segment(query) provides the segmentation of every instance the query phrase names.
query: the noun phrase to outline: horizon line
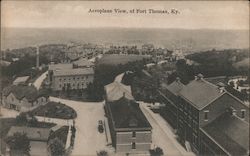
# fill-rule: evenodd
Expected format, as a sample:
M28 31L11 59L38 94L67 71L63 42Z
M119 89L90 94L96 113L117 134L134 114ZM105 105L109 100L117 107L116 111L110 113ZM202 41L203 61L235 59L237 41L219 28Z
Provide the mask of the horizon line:
M1 29L11 29L9 28L16 29L170 29L174 30L172 29L181 30L225 30L223 31L230 30L242 30L249 31L249 29L236 29L232 28L228 29L214 28L173 28L169 27L171 28L155 27L1 27Z

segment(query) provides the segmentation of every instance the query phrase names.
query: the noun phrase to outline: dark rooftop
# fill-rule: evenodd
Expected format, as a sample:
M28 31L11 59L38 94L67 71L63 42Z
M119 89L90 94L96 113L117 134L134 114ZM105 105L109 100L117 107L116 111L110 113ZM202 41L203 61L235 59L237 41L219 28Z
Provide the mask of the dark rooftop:
M113 102L109 102L108 104L110 108L113 120L115 124L115 128L129 128L133 129L134 128L144 128L151 129L151 125L150 124L144 115L139 106L139 104L131 100L129 100L124 97L123 97L118 100Z
M221 92L221 91L218 86L215 85L210 83L202 78L198 78L198 79L192 81L184 87L183 88L179 93L179 94L182 98L186 100L193 105L198 109L202 109L203 108L219 97L225 93L226 92Z
M176 79L176 80L169 85L165 86L165 88L175 95L178 95L181 90L182 90L185 85L181 83L179 78Z
M246 155L249 150L249 124L246 122L240 119L234 115L230 115L229 112L226 112L210 123L204 127L202 129L211 137L221 146L232 155L237 155L241 156Z
M3 89L3 94L4 96L8 96L10 93L14 94L16 98L20 100L25 97L26 97L28 101L35 101L38 97L42 96L46 96L46 93L45 92L41 92L37 91L35 87L33 86L17 85L13 85L9 86Z

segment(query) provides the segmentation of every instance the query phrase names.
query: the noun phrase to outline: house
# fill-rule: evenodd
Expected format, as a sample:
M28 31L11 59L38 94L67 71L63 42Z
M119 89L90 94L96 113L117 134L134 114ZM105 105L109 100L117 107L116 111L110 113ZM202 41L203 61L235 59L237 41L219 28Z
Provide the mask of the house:
M109 124L112 142L113 147L115 147L116 152L121 153L127 153L131 154L140 153L145 153L149 152L151 146L152 138L152 128L151 126L142 112L140 108L138 103L134 102L133 100L127 99L124 94L124 96L117 100L111 102L107 101L105 106L106 114L107 115Z
M12 126L8 132L7 137L13 136L16 133L22 133L26 134L30 142L30 155L34 155L39 156L48 155L47 150L47 146L51 132L50 128L40 128L26 127Z
M48 101L48 96L46 93L39 91L38 92L34 86L12 85L3 89L3 93L2 97L3 101L2 102L4 107L6 108L13 109L19 111L26 111L34 108L40 105L46 104Z
M249 108L244 103L234 96L226 91L222 86L217 86L205 80L200 73L193 81L186 85L180 84L177 80L165 88L165 92L162 92L162 99L165 99L166 107L170 109L165 117L177 131L178 138L179 142L189 150L193 151L200 155L248 155L249 149L249 144L247 144L249 137L249 130L244 127L249 126ZM232 149L237 149L233 153ZM228 141L222 142L223 139ZM231 114L229 117L227 113Z
M13 81L13 85L15 85L24 84L22 85L26 84L30 77L28 76L24 76L22 77L18 77Z
M121 83L114 81L114 82L105 86L104 88L106 95L106 101L113 101L118 100L122 97L124 96L128 99L132 100L135 98L132 95L131 91L131 87L129 86L127 86Z

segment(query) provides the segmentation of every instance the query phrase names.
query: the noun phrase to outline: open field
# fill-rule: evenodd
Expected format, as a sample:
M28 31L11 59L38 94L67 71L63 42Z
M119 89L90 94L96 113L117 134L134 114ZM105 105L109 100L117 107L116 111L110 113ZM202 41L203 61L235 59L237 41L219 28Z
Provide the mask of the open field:
M138 60L142 60L144 58L148 58L148 56L136 55L122 55L113 54L109 55L105 55L100 59L98 63L99 65L102 64L108 64L112 65L125 64L129 62L133 62Z

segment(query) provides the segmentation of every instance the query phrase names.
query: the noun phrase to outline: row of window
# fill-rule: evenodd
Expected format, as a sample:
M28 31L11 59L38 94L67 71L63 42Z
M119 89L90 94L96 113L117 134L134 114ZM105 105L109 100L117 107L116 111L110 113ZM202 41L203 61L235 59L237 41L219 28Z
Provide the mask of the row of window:
M204 121L208 121L209 118L208 113L209 115L209 110L204 110ZM241 109L241 118L244 119L245 118L245 114L246 110L245 109ZM236 114L236 110L234 108L230 108L231 115Z
M81 80L88 79L88 75L80 77L72 77L72 80L78 80L83 79ZM63 81L61 80L67 81L65 80L71 81L71 78L66 79L68 78L59 78L59 81Z

